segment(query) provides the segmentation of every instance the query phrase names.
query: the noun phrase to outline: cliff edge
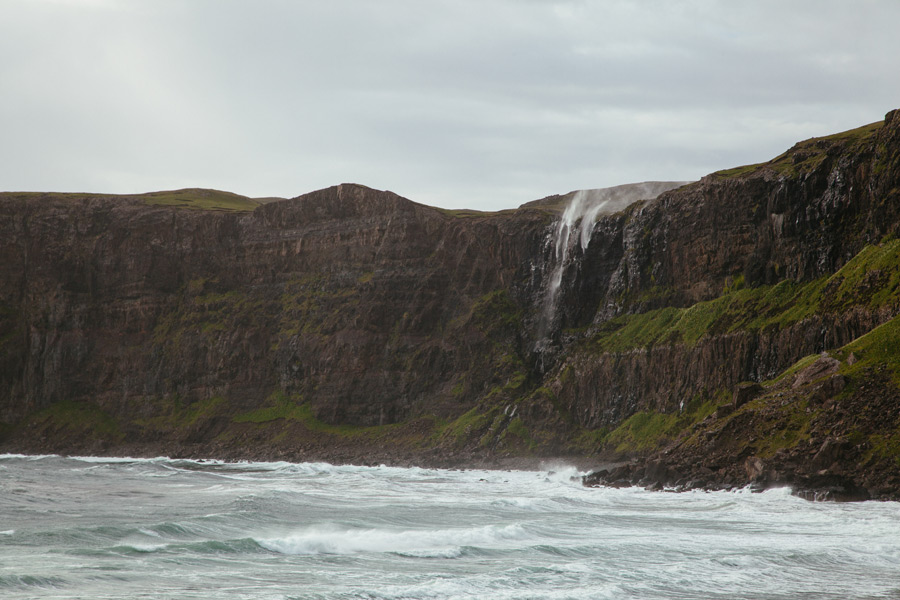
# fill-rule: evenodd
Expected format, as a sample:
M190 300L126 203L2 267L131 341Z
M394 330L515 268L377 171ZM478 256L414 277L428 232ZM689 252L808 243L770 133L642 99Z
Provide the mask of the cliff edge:
M457 465L546 456L634 463L590 477L589 483L681 486L786 485L852 498L900 498L900 347L894 334L900 294L900 116L893 110L883 122L800 143L769 162L712 173L698 182L652 184L555 196L500 213L440 210L361 185L345 184L284 200L259 201L213 190L184 190L127 196L33 193L0 193L0 448L7 451L181 455Z

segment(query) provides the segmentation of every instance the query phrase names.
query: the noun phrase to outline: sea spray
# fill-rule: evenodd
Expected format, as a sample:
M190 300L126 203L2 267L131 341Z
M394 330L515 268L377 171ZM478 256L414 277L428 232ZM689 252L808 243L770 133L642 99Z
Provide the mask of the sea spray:
M900 574L900 537L896 535L900 509L897 503L813 504L790 495L789 490L663 493L634 488L584 488L577 469L559 463L544 471L477 471L275 463L230 463L163 459L85 460L57 457L35 459L0 455L0 596L5 600L155 598L209 600L362 598L386 600L465 600L477 598L523 598L654 600L677 598L844 598L850 600L897 597Z

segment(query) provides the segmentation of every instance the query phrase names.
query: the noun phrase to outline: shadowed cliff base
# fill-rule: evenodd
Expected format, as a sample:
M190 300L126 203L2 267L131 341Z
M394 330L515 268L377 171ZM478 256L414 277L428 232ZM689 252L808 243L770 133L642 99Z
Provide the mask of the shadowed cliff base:
M565 261L558 261L559 220L568 205L560 196L498 213L439 210L359 185L345 184L286 200L255 200L210 189L127 195L0 193L0 449L6 451L189 456L457 466L501 466L561 457L580 464L634 460L589 482L687 487L792 485L809 497L896 499L900 493L900 403L895 318L900 312L900 119L893 111L881 122L843 133L805 141L766 163L717 172L688 185L673 185L608 210L572 212ZM556 285L550 320L546 301L550 284Z

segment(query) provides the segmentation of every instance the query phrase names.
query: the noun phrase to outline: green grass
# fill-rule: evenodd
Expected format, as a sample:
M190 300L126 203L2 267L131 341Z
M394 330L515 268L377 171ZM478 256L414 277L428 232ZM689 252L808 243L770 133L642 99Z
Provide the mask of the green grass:
M287 402L280 402L273 406L264 407L234 416L232 420L237 423L253 423L257 424L266 423L282 419L303 422L313 422L315 419L308 404L299 404Z
M874 457L891 460L900 467L900 427L899 425L893 433L885 434L874 434L869 436L867 440L870 448L867 458Z
M522 316L522 312L511 299L507 290L497 290L483 296L476 300L471 309L471 317L483 332L489 335L499 329L519 326Z
M787 152L766 163L780 174L787 176L795 176L811 172L820 166L828 156L828 148L836 144L844 145L847 153L856 153L860 151L863 145L869 142L877 131L882 127L884 121L881 121L847 131L827 136L809 139L797 144Z
M780 450L794 447L799 443L810 439L809 428L815 414L808 412L809 402L805 399L793 401L781 409L774 424L763 423L757 424L756 435L752 443L755 455L764 459L773 457ZM746 410L752 410L751 406Z
M156 402L157 416L133 419L132 423L143 428L166 433L179 430L185 430L193 426L202 420L226 414L228 410L228 403L226 399L220 396L214 396L190 403L180 401L178 397L164 399L159 397Z
M79 432L90 438L96 439L101 438L120 442L124 436L117 421L96 405L68 400L55 403L48 407L32 415L28 420L33 423L49 422L53 426L69 432Z
M497 212L488 212L471 209L448 209L436 207L438 211L445 215L457 218L465 218L489 216L494 216L498 214Z
M795 374L811 365L820 358L821 354L811 354L800 359L787 369L778 375L773 379L762 383L763 386L769 386L780 382L795 375Z
M167 206L195 210L213 210L218 211L241 212L251 211L261 204L260 202L237 194L215 190L190 188L178 190L155 192L140 195L144 200L146 204L158 206Z
M813 171L824 162L828 155L828 150L835 145L839 144L844 146L847 153L856 153L862 150L863 146L871 141L876 133L884 124L880 121L850 130L827 136L814 138L797 143L792 148L775 158L767 162L743 166L717 171L711 175L720 178L729 178L738 177L754 173L765 168L770 168L785 176L795 176Z
M688 404L684 412L678 414L660 413L645 411L635 413L603 438L600 443L619 454L640 453L654 451L703 420L715 411L717 404L717 399L708 399L694 398Z
M757 164L746 165L718 171L714 172L712 175L722 178L727 178L736 177L754 172L766 164L767 163L755 163Z
M584 349L592 353L625 351L658 344L681 343L691 346L707 335L743 331L756 331L772 328L780 330L813 315L825 312L839 313L857 305L874 309L897 302L900 297L900 240L895 239L866 247L833 275L802 284L786 280L775 285L746 288L737 280L718 298L685 308L668 307L643 313L622 315L603 324L584 344Z
M515 417L510 421L501 435L501 440L507 448L517 448L531 452L537 450L539 446L538 441L534 439L530 430L519 417Z
M895 383L900 386L900 317L895 317L845 346L836 353L837 358L845 362L851 353L856 357L856 361L851 365L844 362L841 367L841 372L845 375L851 377L862 375L868 370L872 368L883 366L889 370Z
M253 199L240 195L224 191L196 188L153 192L133 195L121 194L105 194L54 192L0 192L0 197L42 198L74 201L104 198L135 198L143 200L147 205L165 206L195 210L206 210L236 212L248 212L265 203L275 199Z
M221 413L227 408L227 402L222 396L214 396L199 401L186 406L180 414L180 420L182 424L189 426L193 425L202 419L211 417Z
M381 425L334 425L323 422L316 417L309 402L301 403L276 392L270 399L275 401L274 405L235 415L231 420L236 423L248 423L263 425L281 420L300 423L307 431L348 439L388 440L392 442L402 441L406 443L423 444L439 425L432 417L422 417L413 421L427 421L431 424L425 427L426 433L403 432L413 422L411 421Z
M572 449L578 452L586 454L590 454L596 451L603 446L604 442L609 438L610 431L607 427L600 427L595 429L580 429L572 436L570 445Z
M448 424L445 425L440 433L440 438L447 439L457 443L463 443L473 438L474 435L483 430L490 424L493 419L493 414L482 412L480 408L475 407Z

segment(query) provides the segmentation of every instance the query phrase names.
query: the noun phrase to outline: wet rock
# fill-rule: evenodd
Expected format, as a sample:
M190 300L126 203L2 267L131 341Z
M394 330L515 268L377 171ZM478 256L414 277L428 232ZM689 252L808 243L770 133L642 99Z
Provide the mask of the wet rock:
M582 478L582 484L586 487L598 487L605 484L609 475L609 471L605 469L597 471L594 471L587 474Z
M792 493L797 496L811 501L827 501L848 502L863 501L871 499L871 495L867 489L857 484L852 478L835 474L826 473L800 478L796 483Z

